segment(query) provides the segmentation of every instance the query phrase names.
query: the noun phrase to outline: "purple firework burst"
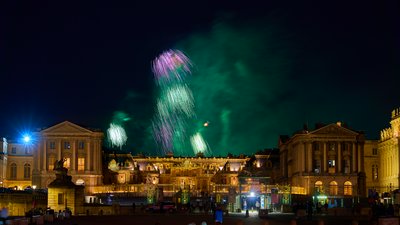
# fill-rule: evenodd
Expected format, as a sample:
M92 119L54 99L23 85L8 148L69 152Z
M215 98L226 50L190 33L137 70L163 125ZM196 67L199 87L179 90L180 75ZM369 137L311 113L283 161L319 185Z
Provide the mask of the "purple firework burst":
M159 80L169 80L167 81L175 80L182 81L187 73L191 73L190 67L191 69L192 64L189 58L182 52L178 50L168 50L163 52L160 56L154 59L152 63L152 69L158 82L162 82Z

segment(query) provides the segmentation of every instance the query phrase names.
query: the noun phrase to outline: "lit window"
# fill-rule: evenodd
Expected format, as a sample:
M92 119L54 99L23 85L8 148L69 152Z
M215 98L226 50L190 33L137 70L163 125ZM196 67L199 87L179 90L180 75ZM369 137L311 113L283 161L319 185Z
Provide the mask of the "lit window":
M17 177L17 167L16 163L12 163L10 167L11 169L10 173L11 171L10 178L12 179L16 179Z
M56 142L52 141L50 142L49 143L49 148L51 149L55 149L55 143Z
M328 160L328 164L330 168L334 168L335 166L335 160Z
M30 179L30 167L31 169L30 164L25 164L24 167L24 179Z
M68 169L70 168L70 160L71 162L70 158L65 158L64 167Z
M314 188L315 186L315 191L319 193L322 193L323 189L323 183L320 181L318 181L316 182Z
M330 187L330 188L329 192L331 196L337 195L338 193L338 186L337 182L333 181L329 183Z
M85 162L85 158L78 158L78 171L84 171Z
M372 165L372 174L373 180L378 180L378 165Z
M352 195L352 183L350 181L346 181L344 184L344 195Z
M55 158L53 157L49 157L48 160L48 170L53 170L54 168Z

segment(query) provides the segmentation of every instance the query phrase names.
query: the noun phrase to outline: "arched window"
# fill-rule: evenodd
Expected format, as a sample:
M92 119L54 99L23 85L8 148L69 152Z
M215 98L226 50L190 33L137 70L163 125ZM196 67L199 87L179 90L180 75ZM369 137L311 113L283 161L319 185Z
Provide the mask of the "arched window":
M344 195L352 195L352 183L350 181L346 181L344 184Z
M320 181L318 181L316 182L314 187L316 192L321 193L322 193L323 189L323 183Z
M17 177L17 167L16 163L12 163L10 166L10 178L12 179L16 179Z
M24 166L24 179L30 179L30 173L31 169L30 164L26 163Z
M331 181L329 185L330 185L330 190L329 192L331 196L337 195L338 193L338 185L336 181Z

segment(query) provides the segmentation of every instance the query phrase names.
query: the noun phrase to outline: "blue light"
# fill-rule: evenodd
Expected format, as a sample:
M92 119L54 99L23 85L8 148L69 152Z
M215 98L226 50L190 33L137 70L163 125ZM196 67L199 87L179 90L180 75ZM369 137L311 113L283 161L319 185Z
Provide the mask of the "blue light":
M29 143L31 141L31 137L29 135L25 135L23 136L23 140L25 143Z

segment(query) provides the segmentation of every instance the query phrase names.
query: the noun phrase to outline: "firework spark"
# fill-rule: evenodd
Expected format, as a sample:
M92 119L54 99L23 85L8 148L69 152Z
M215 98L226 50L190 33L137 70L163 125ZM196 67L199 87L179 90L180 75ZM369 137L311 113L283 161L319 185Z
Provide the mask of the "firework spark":
M124 128L118 124L110 123L110 126L107 131L108 136L109 140L112 145L120 148L125 144L127 140L127 136Z
M196 154L201 152L202 153L207 154L208 149L208 145L204 139L203 138L201 134L201 133L198 132L190 138L191 143L194 153Z
M178 50L168 50L163 53L153 61L152 68L155 75L157 85L159 86L160 91L160 95L157 100L156 109L156 117L153 121L153 130L155 140L159 143L164 152L177 151L183 152L185 149L185 143L187 139L187 121L195 115L194 110L194 101L192 93L185 81L185 77L191 73L190 69L192 65L188 57Z
M178 50L169 50L164 52L152 62L152 69L155 76L156 80L159 85L164 81L168 81L174 83L178 81L183 81L186 75L191 73L190 69L192 65L191 61L189 59L185 54Z

